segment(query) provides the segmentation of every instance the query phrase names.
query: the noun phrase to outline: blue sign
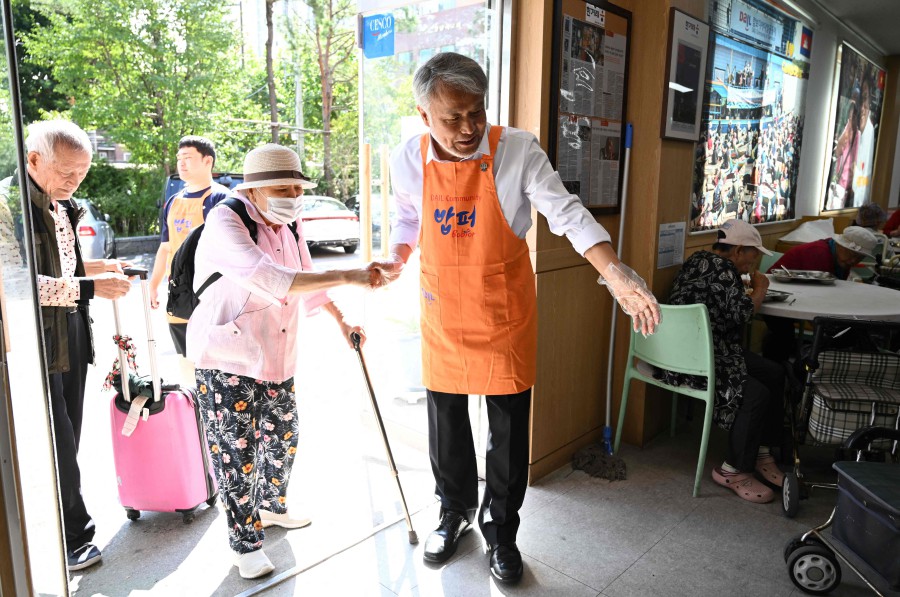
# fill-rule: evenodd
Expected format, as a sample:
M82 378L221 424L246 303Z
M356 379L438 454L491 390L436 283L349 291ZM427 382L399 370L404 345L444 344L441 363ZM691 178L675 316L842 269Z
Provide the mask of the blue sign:
M363 18L362 45L365 58L376 58L394 55L394 19L391 13L386 14L374 15Z

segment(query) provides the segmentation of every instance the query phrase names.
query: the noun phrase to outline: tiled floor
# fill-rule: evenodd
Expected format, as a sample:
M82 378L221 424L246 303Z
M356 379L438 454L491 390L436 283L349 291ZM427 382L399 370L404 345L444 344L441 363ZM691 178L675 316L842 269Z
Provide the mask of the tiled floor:
M418 546L409 546L403 522L382 531L357 546L262 592L267 595L437 595L470 597L509 594L536 596L740 595L755 596L801 595L789 578L783 556L784 544L792 537L826 520L834 503L834 492L819 489L802 504L800 514L793 520L783 517L780 504L757 505L746 503L704 477L700 498L690 497L698 436L685 430L674 439L662 436L644 451L625 446L621 453L628 466L628 480L611 483L565 467L528 489L518 541L526 564L524 580L515 587L500 586L491 579L477 530L464 537L457 555L444 565L433 566L422 563L422 543L438 517L435 503L415 514L414 523L422 539ZM844 583L831 594L839 597L872 594L851 570L844 568ZM829 451L808 450L808 474L826 476ZM709 453L717 455L724 434L716 434Z
M463 537L457 554L445 565L433 566L422 562L423 542L436 523L439 508L430 496L432 482L426 454L398 443L393 449L420 543L410 546L395 484L386 467L378 434L366 417L347 417L343 428L356 442L328 442L333 433L326 427L310 426L305 441L311 446L329 446L295 468L292 484L296 489L291 508L313 517L313 526L298 530L268 529L265 548L277 569L272 577L255 581L242 580L228 559L221 513L216 508L201 511L192 525L183 525L177 516L149 513L136 523L126 522L118 507L104 526L119 530L103 541L104 563L75 577L72 587L78 595L169 595L442 596L474 597L504 595L551 596L801 596L789 579L782 548L790 538L826 520L836 499L833 491L816 490L795 519L784 518L779 503L756 505L745 502L704 477L699 498L690 496L699 435L684 427L674 439L662 435L643 450L624 445L620 454L628 466L628 480L610 483L565 466L527 490L518 542L525 559L525 576L517 586L500 586L491 579L477 528ZM813 478L827 475L831 451L804 449L804 471ZM839 596L871 595L860 580L845 567L843 584L831 594ZM311 420L325 420L334 402L306 403ZM722 452L724 433L714 430L706 473Z
M230 562L222 513L215 508L201 510L192 525L183 525L180 516L149 512L132 524L116 501L104 400L91 401L86 432L97 444L84 455L90 458L84 490L97 520L97 543L103 550L103 563L73 576L70 588L76 595L228 596L232 595L377 596L428 596L469 597L505 595L550 596L799 596L788 575L782 552L787 540L828 519L836 494L823 489L802 503L797 519L784 519L780 504L755 505L743 501L709 480L709 472L724 452L725 433L714 429L699 498L691 497L700 434L683 423L675 439L663 434L642 450L624 445L620 455L628 465L628 480L610 483L565 466L527 489L518 541L526 563L523 582L511 587L497 585L491 578L477 529L464 536L457 554L443 566L427 565L421 560L424 540L437 523L438 507L433 498L433 482L421 435L409 442L391 427L393 450L420 544L410 546L394 479L390 475L353 352L342 347L330 321L309 321L310 333L323 340L300 356L305 391L298 395L301 424L299 455L291 480L290 509L314 520L312 526L298 530L268 529L264 548L276 567L273 577L256 581L242 580ZM415 428L424 428L424 405L393 398L377 384L382 411ZM801 452L806 474L828 476L831 451L806 449ZM871 594L846 566L843 583L832 595L853 596ZM379 346L374 341L367 348L373 373L378 371Z

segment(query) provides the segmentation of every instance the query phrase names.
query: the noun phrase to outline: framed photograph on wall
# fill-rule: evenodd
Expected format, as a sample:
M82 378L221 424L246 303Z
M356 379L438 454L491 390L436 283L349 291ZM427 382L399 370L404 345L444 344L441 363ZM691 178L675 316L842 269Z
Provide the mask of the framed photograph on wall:
M664 99L661 132L663 138L695 142L699 140L701 125L701 115L709 36L709 25L672 7L670 12L667 61L667 78L663 95Z
M554 88L551 94L549 156L565 187L595 214L619 213L621 200L628 79L628 64L630 52L631 13L604 0L560 0L555 3L551 73Z
M871 200L871 181L884 92L886 71L844 42L839 51L839 73L835 80L834 136L822 210L830 211L860 207Z
M795 219L795 205L813 32L803 22L776 9L762 0L710 0L708 17L712 31L706 68L699 143L695 145L694 175L690 201L690 232L697 233L715 229L729 219L737 218L754 225Z

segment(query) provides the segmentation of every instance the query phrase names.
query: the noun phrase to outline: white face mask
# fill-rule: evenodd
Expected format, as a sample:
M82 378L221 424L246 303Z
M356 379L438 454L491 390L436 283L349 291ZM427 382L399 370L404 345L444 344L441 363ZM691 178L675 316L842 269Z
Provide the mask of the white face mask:
M270 197L265 195L267 202L267 210L263 211L256 206L261 215L271 222L278 224L287 225L297 220L302 210L302 196L285 198L277 197Z

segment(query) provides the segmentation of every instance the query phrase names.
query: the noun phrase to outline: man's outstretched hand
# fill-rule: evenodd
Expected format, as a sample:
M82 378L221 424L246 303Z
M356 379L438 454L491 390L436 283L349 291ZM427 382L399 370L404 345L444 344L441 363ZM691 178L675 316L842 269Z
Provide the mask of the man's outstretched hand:
M633 327L635 331L639 331L645 336L652 334L661 320L659 305L656 299L642 278L625 264L610 264L598 281L601 285L605 285L624 312L633 319Z

